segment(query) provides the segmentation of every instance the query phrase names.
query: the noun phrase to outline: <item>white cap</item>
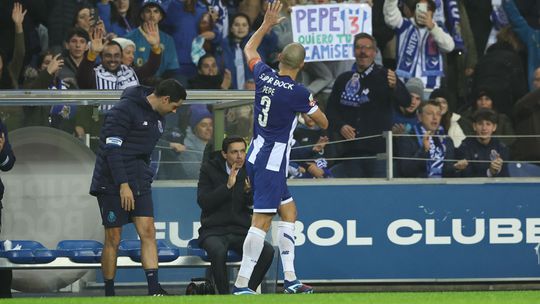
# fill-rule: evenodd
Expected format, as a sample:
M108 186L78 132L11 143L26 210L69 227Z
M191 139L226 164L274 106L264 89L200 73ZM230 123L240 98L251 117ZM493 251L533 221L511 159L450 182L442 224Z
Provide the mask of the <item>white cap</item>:
M120 38L118 37L113 39L111 39L121 45L122 50L123 50L128 46L132 45L134 49L136 48L135 44L132 40L124 38Z

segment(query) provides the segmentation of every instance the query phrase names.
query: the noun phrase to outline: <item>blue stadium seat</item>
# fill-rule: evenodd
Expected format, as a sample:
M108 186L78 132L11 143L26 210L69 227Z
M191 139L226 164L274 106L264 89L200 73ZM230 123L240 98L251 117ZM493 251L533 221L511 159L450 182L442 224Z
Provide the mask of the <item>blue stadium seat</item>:
M204 261L208 262L210 261L207 252L199 246L199 244L198 239L193 239L188 242L187 249L187 254L201 257ZM241 261L242 257L238 254L232 250L228 250L227 255L227 262L237 262Z
M510 163L509 165L508 163L508 168L510 177L540 177L540 166L534 164L526 163Z
M141 249L140 240L122 240L119 245L118 256L127 256L131 258L135 262L141 262ZM158 262L169 262L173 261L179 257L179 250L176 248L172 248L163 240L157 240L157 244Z
M0 246L0 256L7 258L11 262L17 264L40 264L49 263L55 260L57 256L56 250L50 250L40 243L36 241L30 240L11 240L12 248L21 247L21 249L15 250L10 250L6 251L4 247L4 241L1 241Z
M345 171L343 163L339 163L334 165L329 169L332 174L333 177L338 178L343 178L347 177L347 175Z
M100 263L103 248L103 244L97 241L93 240L63 240L58 243L57 248L57 255L63 257L68 257L72 262L79 263Z

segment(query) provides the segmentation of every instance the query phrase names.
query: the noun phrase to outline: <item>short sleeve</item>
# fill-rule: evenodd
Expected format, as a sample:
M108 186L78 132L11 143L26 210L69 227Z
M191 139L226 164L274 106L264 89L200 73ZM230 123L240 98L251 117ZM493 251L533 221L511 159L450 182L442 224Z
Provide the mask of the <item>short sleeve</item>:
M299 97L292 100L294 100L293 105L293 109L295 112L306 113L309 115L313 114L318 108L317 102L314 98L312 94L306 89L302 87L301 86L302 90L297 90L299 91L297 95Z

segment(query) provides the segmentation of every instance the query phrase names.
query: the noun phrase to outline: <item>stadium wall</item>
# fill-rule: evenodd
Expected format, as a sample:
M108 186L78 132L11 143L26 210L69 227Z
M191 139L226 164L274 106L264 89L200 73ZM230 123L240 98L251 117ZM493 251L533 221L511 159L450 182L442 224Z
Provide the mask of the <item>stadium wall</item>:
M303 280L313 282L412 282L526 281L540 280L540 205L538 199L540 192L538 180L498 181L482 179L448 181L412 180L386 181L328 181L290 182L290 189L297 203L299 211L296 240L296 270ZM197 237L200 210L196 202L196 185L192 183L157 182L154 188L157 238L167 240L173 245L183 249L191 238ZM191 274L182 270L165 270L163 280L182 281ZM117 280L127 282L145 278L141 275L132 275L133 270L123 270ZM125 238L136 238L134 230L130 228L125 231Z

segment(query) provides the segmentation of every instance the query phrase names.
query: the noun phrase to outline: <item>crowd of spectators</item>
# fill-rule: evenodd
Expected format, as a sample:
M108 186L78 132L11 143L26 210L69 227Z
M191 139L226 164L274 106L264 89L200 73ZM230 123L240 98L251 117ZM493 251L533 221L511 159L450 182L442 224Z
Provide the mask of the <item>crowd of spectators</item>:
M312 128L305 117L295 133L297 155L314 160L293 163L290 169L294 177L381 177L385 175L385 163L375 156L386 151L383 137L370 137L391 130L398 136L394 145L394 155L423 154L425 161L397 160L397 176L442 176L448 171L450 176L468 176L471 166L458 162L446 171L438 163L453 164L447 160L470 155L459 151L462 145L473 140L482 143L479 124L494 124L490 135L540 135L538 118L540 105L540 2L525 0L351 0L336 2L366 3L372 7L373 35L356 36L354 47L355 60L306 63L301 79L328 115L330 128L326 134ZM176 78L189 89L254 90L254 81L243 51L245 43L260 24L267 4L267 0L6 0L0 2L0 89L82 89L119 90L138 84L153 85L165 78ZM211 139L213 124L211 108L187 107L168 120L165 139L159 146L162 163L157 169L157 178L197 178L204 147ZM0 115L9 130L34 125L56 127L82 139L89 134L91 139L98 134L104 115L112 105L90 106L56 105L51 107L15 106L0 106ZM258 51L266 62L275 64L282 47L292 41L291 7L295 5L335 3L325 0L285 0L282 15L285 19L266 36ZM492 159L540 161L540 149L528 148L539 145L540 139L504 137L497 139ZM231 108L226 115L229 133L249 137L251 112ZM437 127L430 131L422 122L426 108L439 119ZM410 166L423 169L421 174L403 169ZM449 158L449 150L457 152Z

